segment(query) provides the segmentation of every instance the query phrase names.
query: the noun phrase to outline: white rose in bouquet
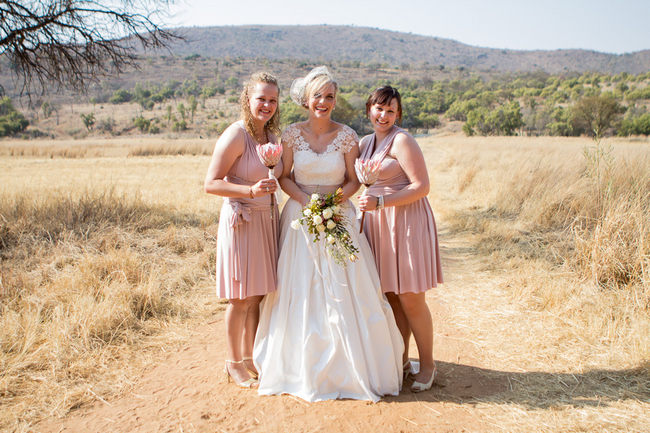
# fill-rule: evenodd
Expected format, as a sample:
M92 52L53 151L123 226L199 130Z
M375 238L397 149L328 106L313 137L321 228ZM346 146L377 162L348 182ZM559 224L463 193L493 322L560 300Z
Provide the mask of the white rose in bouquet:
M313 218L313 223L316 225L318 225L322 223L323 221L322 217L318 215L314 215Z
M320 233L321 231L321 233L325 231L325 226L321 224L320 224L316 226L316 228Z
M323 217L326 219L331 219L334 213L332 209L330 208L326 208L323 212Z
M299 220L293 220L290 225L292 229L297 230L299 229L301 224Z
M305 209L304 208L303 213L306 216L310 216L311 214L311 210L309 209Z
M336 227L336 223L332 220L329 220L327 223L327 228L331 230L335 228Z

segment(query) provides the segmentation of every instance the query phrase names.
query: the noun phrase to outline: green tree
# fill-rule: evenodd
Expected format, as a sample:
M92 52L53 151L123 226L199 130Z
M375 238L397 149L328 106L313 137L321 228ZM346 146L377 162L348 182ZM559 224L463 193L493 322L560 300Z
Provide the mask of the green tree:
M167 127L169 127L169 125L172 119L172 110L173 110L171 105L167 105L166 110Z
M287 98L281 105L281 122L283 127L296 122L303 121L307 119L307 112L304 108L300 107Z
M148 132L151 125L151 120L147 119L142 116L139 116L133 119L133 121L135 126L142 132Z
M16 134L25 130L29 124L23 114L18 112L14 107L10 98L8 97L4 97L0 99L0 136L7 136Z
M584 128L597 140L603 136L606 130L612 126L619 115L623 110L616 100L611 95L595 95L581 98L572 108L574 119L577 125Z
M618 135L622 136L637 135L650 135L650 113L646 113L636 117L632 117L624 119L618 131Z
M109 102L113 103L114 104L118 104L128 102L133 98L133 95L128 90L122 89L117 89L113 94L109 100Z
M95 122L95 117L94 113L83 114L83 112L80 116L84 124L88 131L90 131L93 129Z
M49 101L44 101L41 106L41 109L43 113L43 117L46 119L50 117L53 111L53 108Z
M191 115L191 123L193 123L194 115L197 109L198 105L197 99L194 95L190 95L189 100L188 98L189 107Z
M181 117L184 124L186 120L186 109L185 105L182 102L177 105L177 109ZM183 129L185 129L184 127Z

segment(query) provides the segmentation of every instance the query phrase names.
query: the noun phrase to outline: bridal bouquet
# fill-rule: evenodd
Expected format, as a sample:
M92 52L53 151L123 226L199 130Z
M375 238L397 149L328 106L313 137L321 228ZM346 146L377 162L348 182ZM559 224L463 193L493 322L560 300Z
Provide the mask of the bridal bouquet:
M342 197L342 190L340 187L336 192L324 195L316 194L312 194L309 202L303 209L301 218L292 221L291 227L297 231L301 225L305 225L307 229L314 237L314 242L319 241L322 235L326 240L327 244L327 251L337 264L345 266L347 260L354 262L359 258L357 256L358 250L354 245L350 236L345 226L346 219L343 213L340 205Z

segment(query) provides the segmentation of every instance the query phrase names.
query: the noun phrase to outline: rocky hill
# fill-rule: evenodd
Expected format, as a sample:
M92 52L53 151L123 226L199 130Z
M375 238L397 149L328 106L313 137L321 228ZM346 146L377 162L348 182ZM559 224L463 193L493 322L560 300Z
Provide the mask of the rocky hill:
M454 68L461 67L475 70L492 71L534 71L541 70L552 73L596 71L603 73L615 73L626 72L636 74L650 70L650 49L626 54L611 54L579 49L570 49L547 51L531 51L485 48L467 45L453 40L363 27L323 25L305 26L248 26L178 28L176 32L185 37L185 41L174 44L171 48L172 53L179 56L199 55L203 57L222 58L226 57L239 58L293 59L325 62L358 61L366 64L374 62L394 66L406 64L424 64Z

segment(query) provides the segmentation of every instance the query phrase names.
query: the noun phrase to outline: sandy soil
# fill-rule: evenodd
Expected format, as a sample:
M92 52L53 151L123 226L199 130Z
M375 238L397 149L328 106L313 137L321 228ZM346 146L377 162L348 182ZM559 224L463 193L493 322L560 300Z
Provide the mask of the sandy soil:
M480 418L473 414L471 405L465 406L462 402L501 392L507 387L507 377L494 377L477 362L469 336L454 327L448 320L448 309L455 307L445 302L445 292L461 288L453 277L457 264L468 263L460 257L447 257L448 282L443 289L430 292L428 299L436 325L436 358L440 375L432 391L416 394L410 393L408 380L399 396L386 398L378 403L345 400L308 403L291 396L258 396L255 391L240 389L228 382L222 371L222 361L225 357L225 333L222 313L215 317L213 322L197 329L182 348L161 358L157 365L144 373L131 393L113 401L98 401L93 405L75 410L63 419L46 421L34 427L38 432L232 432L255 431L275 432L296 431L308 432L331 431L362 432L370 429L379 432L455 432L484 430ZM450 247L444 247L446 254L451 254ZM412 349L412 357L418 354Z

